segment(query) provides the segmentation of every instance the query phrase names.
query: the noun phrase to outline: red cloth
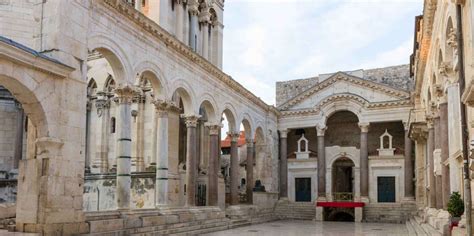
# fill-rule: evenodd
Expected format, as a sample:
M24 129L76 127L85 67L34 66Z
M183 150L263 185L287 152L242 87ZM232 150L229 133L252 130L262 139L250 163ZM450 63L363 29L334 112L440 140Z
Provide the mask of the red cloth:
M365 203L361 202L317 202L316 206L321 207L327 207L344 208L349 208L364 207L365 205Z

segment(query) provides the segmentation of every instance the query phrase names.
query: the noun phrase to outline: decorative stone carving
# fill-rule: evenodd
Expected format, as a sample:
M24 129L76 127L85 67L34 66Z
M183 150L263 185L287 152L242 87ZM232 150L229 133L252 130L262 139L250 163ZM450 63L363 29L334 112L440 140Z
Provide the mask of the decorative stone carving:
M394 152L395 150L392 145L392 142L393 136L389 134L387 128L384 133L380 136L380 147L378 150L377 148L379 156L394 156ZM388 142L388 147L385 147L384 144L384 139L387 138L388 138L389 144Z
M298 148L296 154L296 158L299 159L309 159L309 154L310 154L308 146L309 142L305 137L303 133L301 137L297 142L297 146Z
M229 135L231 139L231 142L238 142L239 137L240 139L240 134L237 132L228 132L227 135Z
M158 117L164 117L168 115L168 111L173 110L171 109L176 109L175 104L170 101L157 99L151 102L155 105L156 115L157 113Z
M280 138L287 138L287 136L288 130L279 130L280 134Z
M98 117L100 117L104 114L103 113L104 110L109 108L110 106L110 101L106 93L107 92L101 91L99 92L97 92L97 98L95 102L95 103L97 110Z
M327 128L328 127L319 125L316 127L317 132L317 136L324 136L325 134L325 130L326 132Z
M202 117L199 115L187 115L183 114L182 113L181 118L184 118L185 120L186 127L197 127L198 119Z
M370 130L369 129L370 124L368 123L362 123L362 122L358 124L361 130L361 133L366 133Z
M132 85L125 83L126 84L121 84L114 90L117 100L119 104L131 104L132 102L134 97L139 93L137 89Z
M209 129L209 134L212 135L219 135L220 132L222 127L223 127L222 124L206 124L206 125Z

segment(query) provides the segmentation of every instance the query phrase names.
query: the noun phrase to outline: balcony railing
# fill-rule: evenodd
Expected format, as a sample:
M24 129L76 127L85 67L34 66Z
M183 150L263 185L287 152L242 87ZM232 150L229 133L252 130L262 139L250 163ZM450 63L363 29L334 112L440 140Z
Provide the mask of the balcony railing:
M335 192L331 195L333 195L333 200L337 202L352 202L353 200L353 193L351 192Z

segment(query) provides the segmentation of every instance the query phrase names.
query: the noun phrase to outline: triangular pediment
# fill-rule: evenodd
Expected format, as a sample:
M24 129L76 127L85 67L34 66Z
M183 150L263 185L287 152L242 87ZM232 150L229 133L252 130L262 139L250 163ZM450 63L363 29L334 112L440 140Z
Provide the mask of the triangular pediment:
M327 79L317 84L293 98L278 107L279 110L295 110L312 108L316 106L327 98L335 95L344 94L350 94L361 98L369 103L378 103L404 100L409 98L409 93L403 90L395 89L391 87L381 84L359 78L342 72L338 72Z

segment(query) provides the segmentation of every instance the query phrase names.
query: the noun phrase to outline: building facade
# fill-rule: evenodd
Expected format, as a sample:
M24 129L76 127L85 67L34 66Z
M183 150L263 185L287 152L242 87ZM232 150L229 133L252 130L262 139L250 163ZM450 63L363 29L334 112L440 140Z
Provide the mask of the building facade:
M472 1L425 1L423 15L416 17L414 51L410 65L322 74L312 78L280 82L276 86L276 107L268 105L222 71L222 45L224 21L224 1L190 0L134 0L55 0L49 1L20 0L0 2L0 220L11 230L52 235L132 233L168 234L187 232L196 234L265 221L295 217L302 208L309 208L310 219L382 222L405 222L414 219L440 233L446 233L449 217L446 209L449 196L455 191L469 197L464 188L473 182L463 175L463 159L467 150L464 141L473 139L473 23ZM462 234L468 222L464 219L455 232ZM222 131L224 121L228 130Z

